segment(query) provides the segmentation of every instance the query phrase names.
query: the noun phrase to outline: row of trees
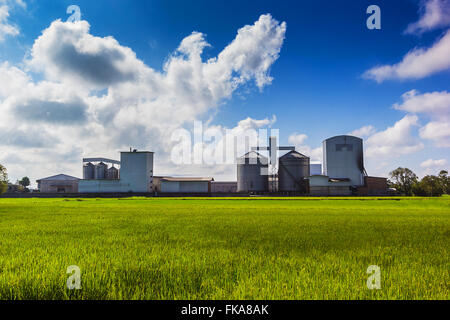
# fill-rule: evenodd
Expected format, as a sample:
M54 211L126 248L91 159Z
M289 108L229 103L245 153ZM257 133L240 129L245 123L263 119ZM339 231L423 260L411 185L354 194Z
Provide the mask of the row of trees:
M6 168L2 165L0 163L0 194L1 194L5 193L8 189L8 184L9 184L7 172ZM19 181L17 181L17 184L22 187L22 191L24 191L28 190L27 188L30 184L30 180L28 177L24 177Z
M390 173L391 180L387 181L390 188L395 188L400 194L408 196L440 196L443 194L450 194L450 178L447 171L441 170L438 176L430 175L425 176L420 180L414 172L407 168L403 168L399 167Z

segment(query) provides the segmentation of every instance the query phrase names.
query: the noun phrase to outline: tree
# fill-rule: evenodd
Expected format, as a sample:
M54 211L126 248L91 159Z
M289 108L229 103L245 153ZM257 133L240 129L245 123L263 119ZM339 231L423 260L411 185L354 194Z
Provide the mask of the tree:
M448 175L448 171L444 170L442 170L441 172L440 170L439 176L438 176L441 182L442 188L443 188L443 192L447 194L450 194L450 178Z
M400 193L404 195L411 196L413 192L412 191L414 184L417 183L418 179L415 173L409 169L407 168L402 168L400 167L394 170L389 174L393 182L395 187Z
M27 177L23 177L22 180L19 181L19 184L25 188L27 188L30 184L30 179Z
M413 193L417 196L430 196L432 197L437 196L441 196L444 192L443 186L442 185L441 178L436 176L430 175L428 175L423 178L420 182L416 183L413 187Z
M7 171L5 167L0 164L0 195L6 192L8 188L8 180Z

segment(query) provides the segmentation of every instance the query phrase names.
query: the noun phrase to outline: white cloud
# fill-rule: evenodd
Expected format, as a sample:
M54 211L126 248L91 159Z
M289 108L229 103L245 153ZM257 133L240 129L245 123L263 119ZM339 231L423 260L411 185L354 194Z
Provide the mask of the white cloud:
M423 113L431 115L438 117L446 116L450 116L450 93L446 91L437 92L439 91L428 93L421 94L416 90L412 90L402 95L403 102L400 104L394 104L394 109L401 110L413 113Z
M9 6L5 5L0 2L0 43L4 41L7 36L16 36L20 33L18 27L13 24L9 22L9 18L10 14L9 12L10 10Z
M447 164L447 160L445 159L434 160L432 159L428 159L420 164L421 167L424 168L430 168L443 167Z
M420 137L424 139L428 139L433 141L437 147L450 147L450 123L447 121L432 121L427 124L422 128L420 130Z
M420 129L420 134L421 138L430 140L434 142L435 146L440 147L450 147L450 93L446 91L426 93L421 94L415 90L412 90L402 95L403 102L400 104L395 104L393 108L400 110L407 111L407 112L424 114L428 116L433 120Z
M298 146L304 144L304 143L308 138L309 137L305 134L292 134L288 139L289 143Z
M388 127L386 130L375 133L366 140L366 156L369 157L383 156L394 157L401 155L414 153L423 149L424 145L417 139L413 137L412 132L414 127L418 126L418 117L415 115L407 115L397 122L392 127Z
M322 162L323 160L323 154L322 147L313 148L306 144L305 143L308 138L309 137L305 134L299 134L293 133L295 134L290 135L288 139L289 143L294 145L296 147L296 151L297 151L309 157L311 161L318 161Z
M419 9L420 16L419 21L409 24L404 33L410 34L414 34L415 33L419 34L439 28L450 26L450 0L422 0L420 6L420 11Z
M271 83L270 68L277 59L284 41L286 24L278 22L269 15L263 15L253 24L241 28L236 37L217 57L204 62L201 56L204 48L208 46L203 34L195 32L183 39L179 47L166 61L163 72L159 72L144 64L130 48L123 47L112 37L97 37L89 33L89 24L85 21L73 23L54 21L33 44L31 57L26 65L36 72L42 72L43 80L34 81L31 73L7 63L0 64L0 130L4 132L19 129L23 132L21 139L8 138L8 144L3 146L0 161L12 158L21 144L21 154L24 159L31 158L35 161L26 165L26 169L36 174L35 178L56 173L55 170L66 170L68 174L79 175L81 169L79 162L81 157L98 155L117 158L117 151L134 147L156 151L156 170L170 171L176 168L169 163L170 151L174 144L170 135L177 129L186 127L212 113L241 86L253 81L260 90ZM37 130L44 132L49 141L54 141L50 156L49 149L28 136ZM261 126L269 124L276 120L257 120L249 118L240 122L235 131L243 127ZM5 163L13 174L21 175L24 171L23 166ZM46 165L49 160L66 162L58 166ZM217 169L234 175L236 170Z
M349 133L349 135L355 136L358 137L367 137L375 133L376 131L376 129L371 125L366 125L368 126L364 126Z
M389 79L397 79L401 80L408 79L420 79L441 71L448 70L450 67L450 30L448 30L443 37L436 42L429 48L415 48L404 56L402 61L393 65L386 65L375 67L367 71L363 75L363 77L377 81L379 83Z

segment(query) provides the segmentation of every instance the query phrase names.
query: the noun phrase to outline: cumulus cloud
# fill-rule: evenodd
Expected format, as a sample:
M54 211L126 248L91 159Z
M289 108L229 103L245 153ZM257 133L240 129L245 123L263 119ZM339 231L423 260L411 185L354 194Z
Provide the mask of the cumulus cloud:
M420 134L421 138L431 140L438 147L450 147L450 93L446 91L425 93L421 95L417 90L412 90L402 95L403 102L400 104L395 104L393 108L413 113L420 113L428 116L433 120L420 129Z
M427 124L422 128L420 130L420 137L424 139L428 139L433 141L437 147L450 147L450 123L446 121L432 121Z
M170 163L170 151L177 142L171 140L172 133L179 128L189 128L194 121L208 117L213 120L217 107L227 101L240 86L253 83L261 90L271 83L270 68L279 56L285 35L286 24L277 21L267 14L262 16L253 24L239 29L235 38L217 56L206 61L202 57L203 50L209 46L203 33L195 32L183 39L178 47L168 58L161 73L144 64L131 49L121 45L112 37L100 37L90 34L90 25L87 21L71 22L54 21L33 44L30 58L25 65L32 71L41 73L43 79L38 81L25 69L5 63L0 64L0 109L3 115L0 120L0 132L11 132L19 122L23 131L46 130L49 139L55 138L53 147L54 159L75 159L58 168L68 170L67 174L78 175L81 170L79 163L81 156L100 155L113 158L119 157L117 151L133 147L156 151L156 171L168 173L179 168ZM40 161L48 161L47 149L32 139L26 142L9 138L7 147L1 149L5 160L17 151L15 145L26 144L32 150L29 156L37 160L27 168L42 176L55 173L55 167L41 165ZM237 133L244 128L270 125L274 120L249 118L240 122L233 130ZM217 169L235 175L235 167ZM17 166L12 165L10 172L21 172ZM208 122L205 129L212 127Z
M383 131L378 132L370 136L366 141L366 157L387 156L394 157L400 155L410 154L422 150L424 147L423 143L414 137L412 133L414 127L418 127L418 117L415 115L407 115L392 126Z
M404 33L411 34L421 34L425 32L444 27L450 26L450 0L422 0L420 6L419 12L420 16L419 20L413 23L409 24Z
M439 160L428 159L420 164L421 167L424 168L430 168L443 167L447 164L447 160L445 159L437 159Z
M4 41L7 36L16 36L19 34L19 30L17 26L9 22L10 10L9 6L0 1L0 43Z
M296 147L296 151L297 151L309 157L310 157L311 161L318 161L322 162L323 160L323 154L322 147L313 148L307 144L306 145L306 141L309 137L305 134L299 134L295 133L291 135L290 135L288 139L289 143L294 145Z
M67 23L57 20L50 25L35 42L32 49L29 64L34 70L45 72L48 78L54 80L87 84L105 88L116 83L136 80L144 64L136 58L135 53L129 48L121 46L113 37L96 37L89 34L90 24L86 21L81 21L74 23Z
M413 113L423 113L433 115L437 117L450 116L450 93L446 91L437 92L439 91L421 94L416 90L412 90L402 95L403 102L400 104L394 104L394 109L401 110Z
M380 83L386 80L393 79L403 80L406 79L419 79L446 70L450 69L450 29L442 37L429 48L416 48L412 50L404 56L401 62L393 65L384 65L375 67L367 71L363 75L364 78L375 80L376 82Z
M349 133L349 135L355 136L358 137L367 137L375 133L376 131L376 129L371 125L366 125L368 126L364 126Z

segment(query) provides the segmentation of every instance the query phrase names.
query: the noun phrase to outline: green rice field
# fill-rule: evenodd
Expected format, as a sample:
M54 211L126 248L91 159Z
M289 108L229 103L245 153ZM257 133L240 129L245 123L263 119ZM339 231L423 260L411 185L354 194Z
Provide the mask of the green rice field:
M73 199L0 199L0 299L276 299L448 299L450 290L450 196L437 198L187 198ZM81 290L67 289L67 266L78 265L81 271ZM381 272L381 289L368 290L367 284L369 265L378 265Z

